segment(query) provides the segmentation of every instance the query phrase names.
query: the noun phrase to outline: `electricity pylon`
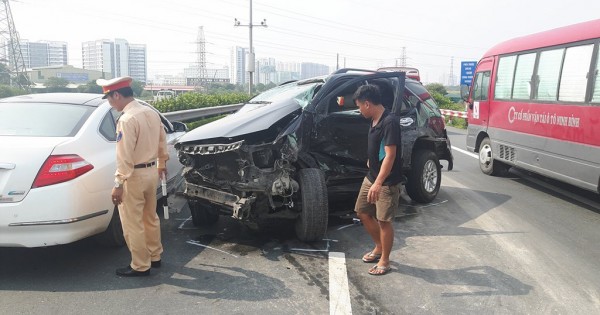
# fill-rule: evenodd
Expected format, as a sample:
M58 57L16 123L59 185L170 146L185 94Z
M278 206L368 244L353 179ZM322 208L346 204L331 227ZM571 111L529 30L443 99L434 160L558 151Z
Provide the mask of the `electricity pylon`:
M0 63L3 63L6 67L10 81L10 85L18 87L22 89L29 90L30 83L27 76L25 64L21 49L18 33L15 26L10 7L9 0L1 0L3 5L0 5ZM6 74L0 74L0 76L6 76Z

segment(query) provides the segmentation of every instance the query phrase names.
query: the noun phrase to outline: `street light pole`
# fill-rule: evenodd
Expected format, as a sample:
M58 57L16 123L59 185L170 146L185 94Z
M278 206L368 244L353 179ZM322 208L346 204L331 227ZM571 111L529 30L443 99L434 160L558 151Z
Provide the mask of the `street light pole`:
M250 0L249 24L245 25L241 24L237 19L234 19L234 26L245 26L249 27L249 46L248 59L248 63L247 68L248 66L249 80L249 94L252 95L253 85L253 75L255 71L255 57L253 47L253 34L252 30L254 26L258 26L267 27L266 19L263 19L260 24L253 25L252 20L252 0Z

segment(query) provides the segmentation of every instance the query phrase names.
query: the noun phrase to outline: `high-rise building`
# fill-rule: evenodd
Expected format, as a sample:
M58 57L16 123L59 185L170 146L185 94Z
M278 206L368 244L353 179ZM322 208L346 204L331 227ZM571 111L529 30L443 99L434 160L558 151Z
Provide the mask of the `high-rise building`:
M47 41L41 41L31 42L27 40L21 40L20 44L26 68L57 66L67 65L68 61L67 48L67 42Z
M312 63L303 62L305 63L301 63L301 79L305 79L314 77L319 76L326 75L330 73L329 67L327 65Z
M273 58L262 58L256 60L256 67L255 65L257 81L256 79L256 84L261 83L266 85L270 83L278 83L277 79L276 60Z
M129 44L129 75L134 79L143 82L147 82L147 52L145 44Z
M107 40L98 40L94 41L82 42L82 63L83 69L93 70L110 73L115 78L114 51L114 42Z
M301 68L300 63L294 62L278 62L276 66L277 76L277 81L274 81L279 84L285 82L293 80L299 80L300 76Z
M126 76L130 76L135 80L147 82L147 65L146 46L141 44L130 44L124 39L116 39L113 41L103 39L103 40L90 41L82 43L82 60L84 69L94 70L111 73L112 77Z
M246 57L247 49L245 48L236 46L231 49L231 69L230 67L231 74L230 76L232 84L237 84L241 85L246 84L247 80L246 69L247 55Z

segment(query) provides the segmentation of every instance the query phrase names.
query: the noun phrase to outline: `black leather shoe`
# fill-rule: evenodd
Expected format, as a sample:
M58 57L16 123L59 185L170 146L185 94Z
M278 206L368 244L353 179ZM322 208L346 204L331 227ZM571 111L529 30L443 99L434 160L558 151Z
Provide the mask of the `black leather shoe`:
M161 260L157 260L159 261L152 261L151 264L151 268L160 268L161 266Z
M149 269L145 271L137 271L133 270L130 266L128 266L124 268L120 268L115 271L118 276L129 277L149 276L150 275L150 271Z

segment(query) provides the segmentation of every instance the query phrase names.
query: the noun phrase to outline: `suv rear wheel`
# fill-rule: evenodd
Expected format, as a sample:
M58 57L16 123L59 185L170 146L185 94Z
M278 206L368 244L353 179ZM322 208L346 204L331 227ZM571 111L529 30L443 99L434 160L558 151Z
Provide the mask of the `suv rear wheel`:
M413 163L408 178L406 189L407 193L412 200L421 203L428 203L434 200L439 191L441 182L441 166L438 158L436 154L429 150L418 150L414 156Z
M327 189L324 176L321 170L313 168L302 169L298 172L301 200L301 214L296 223L296 232L297 236L301 241L310 242L320 240L325 234L327 230L328 220L328 202Z

